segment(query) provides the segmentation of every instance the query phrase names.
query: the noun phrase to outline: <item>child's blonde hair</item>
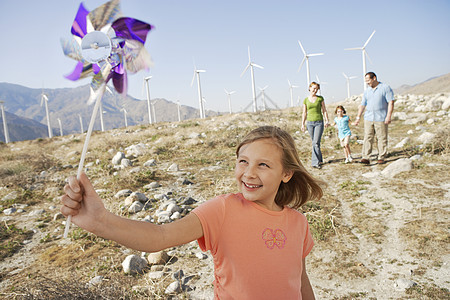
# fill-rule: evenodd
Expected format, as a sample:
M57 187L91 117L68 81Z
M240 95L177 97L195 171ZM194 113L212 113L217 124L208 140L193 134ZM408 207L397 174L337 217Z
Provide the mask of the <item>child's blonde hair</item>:
M294 140L289 133L275 126L263 126L253 130L247 134L237 148L236 155L239 156L239 152L242 146L261 139L272 139L282 152L282 160L283 170L293 172L293 176L287 183L281 182L275 198L275 203L281 207L288 205L296 210L309 200L318 200L323 196L323 192L321 186L323 182L311 176L304 167L301 162L296 148Z

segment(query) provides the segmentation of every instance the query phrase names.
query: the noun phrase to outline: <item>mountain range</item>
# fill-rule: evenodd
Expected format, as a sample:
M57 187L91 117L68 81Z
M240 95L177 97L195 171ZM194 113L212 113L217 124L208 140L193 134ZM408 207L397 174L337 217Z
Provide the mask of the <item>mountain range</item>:
M72 88L48 89L34 89L11 83L0 83L0 100L3 100L9 132L10 141L29 140L48 137L45 108L41 106L42 92L48 96L48 104L53 135L60 135L58 117L61 121L64 134L79 133L81 130L80 115L83 123L83 131L87 130L91 116L93 107L86 104L90 91L89 85ZM123 107L127 110L127 125L149 124L147 101L138 100L129 96L125 98L113 91L112 95L106 91L102 99L104 129L108 130L125 126ZM403 85L398 88L394 89L395 94L431 94L437 91L450 92L450 73L444 75L431 78L421 83L412 86L408 85ZM156 112L155 116L156 122L171 122L178 121L178 113L177 104L162 98L150 100ZM194 119L199 117L198 109L188 106L180 105L180 120ZM94 126L94 130L101 130L100 118L97 117ZM220 114L219 112L207 111L205 116L209 117ZM0 141L5 141L3 127L0 131Z

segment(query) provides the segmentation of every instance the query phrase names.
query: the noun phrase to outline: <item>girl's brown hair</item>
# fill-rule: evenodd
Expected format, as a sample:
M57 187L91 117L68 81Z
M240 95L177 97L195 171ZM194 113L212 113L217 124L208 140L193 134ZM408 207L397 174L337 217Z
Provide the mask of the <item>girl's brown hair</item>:
M282 207L287 205L295 209L299 208L305 203L310 200L318 200L323 196L323 192L321 186L325 184L324 182L311 176L307 171L301 162L296 148L294 140L289 133L275 126L263 126L253 130L247 134L237 148L236 155L239 156L239 152L242 146L246 145L261 139L272 139L282 152L282 160L283 170L293 172L293 176L287 183L281 182L275 198L275 203Z
M346 114L346 110L345 109L342 105L338 105L335 110L335 114L337 114L337 110L340 109L343 111L343 114Z

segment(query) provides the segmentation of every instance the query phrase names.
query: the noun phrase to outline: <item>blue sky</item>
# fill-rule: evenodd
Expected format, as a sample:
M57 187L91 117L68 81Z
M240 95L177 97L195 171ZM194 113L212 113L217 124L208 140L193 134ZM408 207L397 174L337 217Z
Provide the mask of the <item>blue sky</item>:
M294 100L307 96L306 65L297 73L303 54L297 42L299 39L308 53L322 52L326 55L310 58L311 79L319 77L326 102L341 101L347 96L346 82L342 72L359 78L351 80L351 94L362 94L363 88L361 51L345 51L344 48L361 47L375 29L375 34L366 48L372 62L367 61L367 70L377 72L378 79L396 88L403 84L413 84L450 72L450 0L333 1L301 1L231 0L227 1L123 0L121 6L123 15L147 22L156 27L148 36L146 47L155 64L149 72L143 71L129 76L129 95L143 100L142 78L151 74L151 98L161 98L198 108L197 87L191 86L194 64L207 72L201 74L202 93L206 101L206 109L228 111L228 103L224 89L237 92L231 96L233 111L238 111L252 102L251 79L249 72L239 77L248 62L247 47L250 46L252 61L263 66L263 70L255 69L256 86L263 87L267 85L266 94L281 107L286 107L290 99L288 80L301 87L294 89ZM22 0L0 0L0 21L2 45L2 67L0 82L14 83L33 88L52 88L73 87L90 83L89 79L72 82L62 76L72 71L76 62L64 56L60 44L60 37L69 38L71 26L80 2L69 0L26 1ZM91 11L106 1L97 0L85 0L85 7Z

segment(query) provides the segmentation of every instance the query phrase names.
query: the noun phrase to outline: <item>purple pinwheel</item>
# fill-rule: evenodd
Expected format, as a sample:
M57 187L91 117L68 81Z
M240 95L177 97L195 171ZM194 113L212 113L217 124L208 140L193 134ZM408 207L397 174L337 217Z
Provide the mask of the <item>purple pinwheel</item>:
M135 19L121 16L119 0L112 0L89 12L81 2L71 29L73 37L71 41L61 40L62 46L65 55L78 61L74 70L64 77L73 81L91 76L93 76L91 84L91 96L89 102L93 102L100 93L100 87L111 79L117 92L126 97L127 91L127 72L135 73L143 69L148 69L151 64L151 58L144 46L148 32L152 29L151 25ZM96 58L92 57L91 53L95 53Z

